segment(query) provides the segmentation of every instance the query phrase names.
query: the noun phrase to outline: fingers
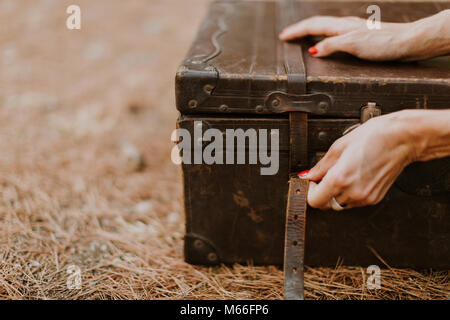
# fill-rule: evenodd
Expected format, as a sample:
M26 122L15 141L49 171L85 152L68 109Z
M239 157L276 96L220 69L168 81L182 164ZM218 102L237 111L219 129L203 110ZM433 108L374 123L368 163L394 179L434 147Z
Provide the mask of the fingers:
M310 189L308 193L308 204L312 207L324 210L331 209L331 199L334 197L338 204L347 209L375 205L379 203L385 196L387 192L394 182L398 174L391 176L384 176L381 180L375 177L372 178L378 183L370 182L365 186L356 184L355 179L349 179L346 175L338 174L343 171L335 166L329 170L323 180L319 183L310 182Z
M321 207L319 207L315 206L317 202L316 201L317 195L317 191L318 183L311 181L309 184L307 199L308 204L312 207L321 209L322 210L326 210L331 208L329 201L325 203L325 205Z
M307 179L311 181L308 193L308 204L312 207L325 210L330 208L330 199L340 192L334 185L333 174L329 174L330 170L334 167L337 161L345 148L346 143L345 141L345 137L342 138L337 140L330 148L325 156L307 173L300 176L303 179ZM320 181L320 184L315 182Z
M346 17L316 16L301 21L285 28L279 35L280 39L286 41L307 36L334 36L346 33L356 29L365 23L363 19L352 17Z
M335 163L338 157L338 155L334 154L328 154L328 153L311 169L307 175L301 177L312 181L319 181L323 179L327 172Z
M311 182L308 194L308 204L314 208L318 208L323 210L330 209L330 201L333 197L337 198L349 185L348 180L340 174L344 170L338 162L347 146L347 136L335 141L325 156L317 163L315 167L310 170L306 177L302 176L301 178L306 178L312 181L321 181L318 183ZM339 204L345 204L345 202L340 202L337 200Z
M336 19L332 17L322 16L317 16L315 17L309 18L287 27L281 32L280 37L281 40L290 40L307 36L318 36L322 35L329 36L337 34L337 29L332 21Z
M312 52L315 57L325 57L330 55L336 52L342 52L353 53L353 38L350 33L344 35L336 36L327 38L321 41L314 46L315 50Z
M313 181L318 181L322 180L330 168L334 166L341 155L345 147L345 142L341 138L334 143L330 148L324 157L305 175L301 176L302 178L307 179Z
M326 175L321 182L317 184L314 182L310 182L307 201L310 206L314 208L322 209L323 210L330 209L330 200L335 196L337 191L335 187L333 186L332 179L327 179Z

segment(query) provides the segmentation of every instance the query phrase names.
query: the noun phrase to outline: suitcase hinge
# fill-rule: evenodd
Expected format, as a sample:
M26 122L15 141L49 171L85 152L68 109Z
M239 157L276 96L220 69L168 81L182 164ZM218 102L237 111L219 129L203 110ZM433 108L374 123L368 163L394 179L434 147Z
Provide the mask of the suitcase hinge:
M329 109L332 105L332 99L329 95L321 93L319 94L291 94L283 92L272 92L266 97L265 104L266 108L270 110L275 113L294 112L302 112L314 114L325 114Z

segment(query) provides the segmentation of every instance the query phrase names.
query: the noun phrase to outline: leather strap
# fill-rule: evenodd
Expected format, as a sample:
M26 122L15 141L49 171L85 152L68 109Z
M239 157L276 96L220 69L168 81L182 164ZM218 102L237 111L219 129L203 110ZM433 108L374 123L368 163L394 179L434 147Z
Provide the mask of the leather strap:
M291 177L289 184L289 189L287 207L285 231L284 273L285 281L285 300L304 300L304 248L306 220L307 197L309 181L295 177Z
M284 268L285 284L285 299L290 300L304 300L304 280L303 276L304 272L304 249L306 216L308 181L293 177L289 183L289 190L286 215L285 238ZM308 115L304 112L289 112L290 128L290 173L296 173L308 167ZM287 93L296 94L307 94L306 75L306 71L301 43L282 42L284 56L283 57L285 71L288 78ZM300 20L296 6L296 1L292 0L283 0L278 3L278 23L279 27L284 27Z
M308 164L308 117L307 113L301 112L289 112L290 130L290 173L297 173L307 168Z
M284 66L284 72L288 79L286 88L282 90L293 94L305 94L307 89L306 82L306 76L304 58L303 59L302 41L289 42L283 41L279 42L280 47L279 56ZM303 16L299 16L298 3L294 0L282 0L276 2L276 9L277 13L276 18L277 33L281 32L284 27L291 25L301 20Z

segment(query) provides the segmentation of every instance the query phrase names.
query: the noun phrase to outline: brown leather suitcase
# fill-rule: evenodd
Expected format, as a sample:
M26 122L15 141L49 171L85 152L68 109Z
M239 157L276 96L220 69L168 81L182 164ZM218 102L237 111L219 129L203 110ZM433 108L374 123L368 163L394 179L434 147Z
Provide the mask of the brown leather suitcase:
M201 162L183 163L184 199L186 217L185 260L193 264L244 263L283 265L286 207L290 175L312 166L347 129L372 115L388 113L407 108L450 108L450 56L412 63L392 62L379 63L363 61L345 54L336 54L326 59L311 58L304 50L314 43L312 38L290 43L278 41L278 32L288 24L313 15L366 16L367 5L377 4L381 9L382 21L403 22L419 19L450 7L450 2L407 3L311 2L283 1L279 2L221 1L212 4L192 47L176 74L176 89L177 107L180 112L178 127L192 134L192 151L196 145L203 151L209 143L195 136L196 127L202 133L209 129L219 129L225 140L227 129L278 130L279 146L269 146L270 152L277 152L279 157L277 174L261 175L262 164L250 164L251 145L235 151L249 157L245 164L208 164ZM312 266L335 266L338 261L346 265L362 265L381 264L375 253L391 266L422 268L450 268L450 158L423 163L415 163L406 168L381 203L375 206L349 210L342 213L320 211L309 208L306 221L305 264Z

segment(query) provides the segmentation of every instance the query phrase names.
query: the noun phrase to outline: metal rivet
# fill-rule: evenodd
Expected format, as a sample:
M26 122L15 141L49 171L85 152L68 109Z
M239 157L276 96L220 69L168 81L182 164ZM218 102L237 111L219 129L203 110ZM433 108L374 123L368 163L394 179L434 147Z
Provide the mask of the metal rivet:
M188 104L190 108L196 108L198 104L199 103L195 100L190 100Z
M228 106L226 105L221 105L219 108L220 111L224 112L228 110Z
M321 111L326 111L328 109L329 105L329 103L325 101L320 101L318 105L319 109L323 110Z
M258 105L257 107L256 105L256 112L263 112L264 108L262 105Z
M207 257L210 262L214 262L217 261L217 256L214 252L210 252Z
M327 140L327 133L323 131L320 131L318 134L318 139L323 142Z
M272 106L276 107L280 105L280 101L278 99L274 99L272 102Z
M194 242L194 247L198 249L202 248L203 246L203 241L198 239L197 238Z
M208 84L204 86L204 91L209 94L211 93L214 87L211 85Z

